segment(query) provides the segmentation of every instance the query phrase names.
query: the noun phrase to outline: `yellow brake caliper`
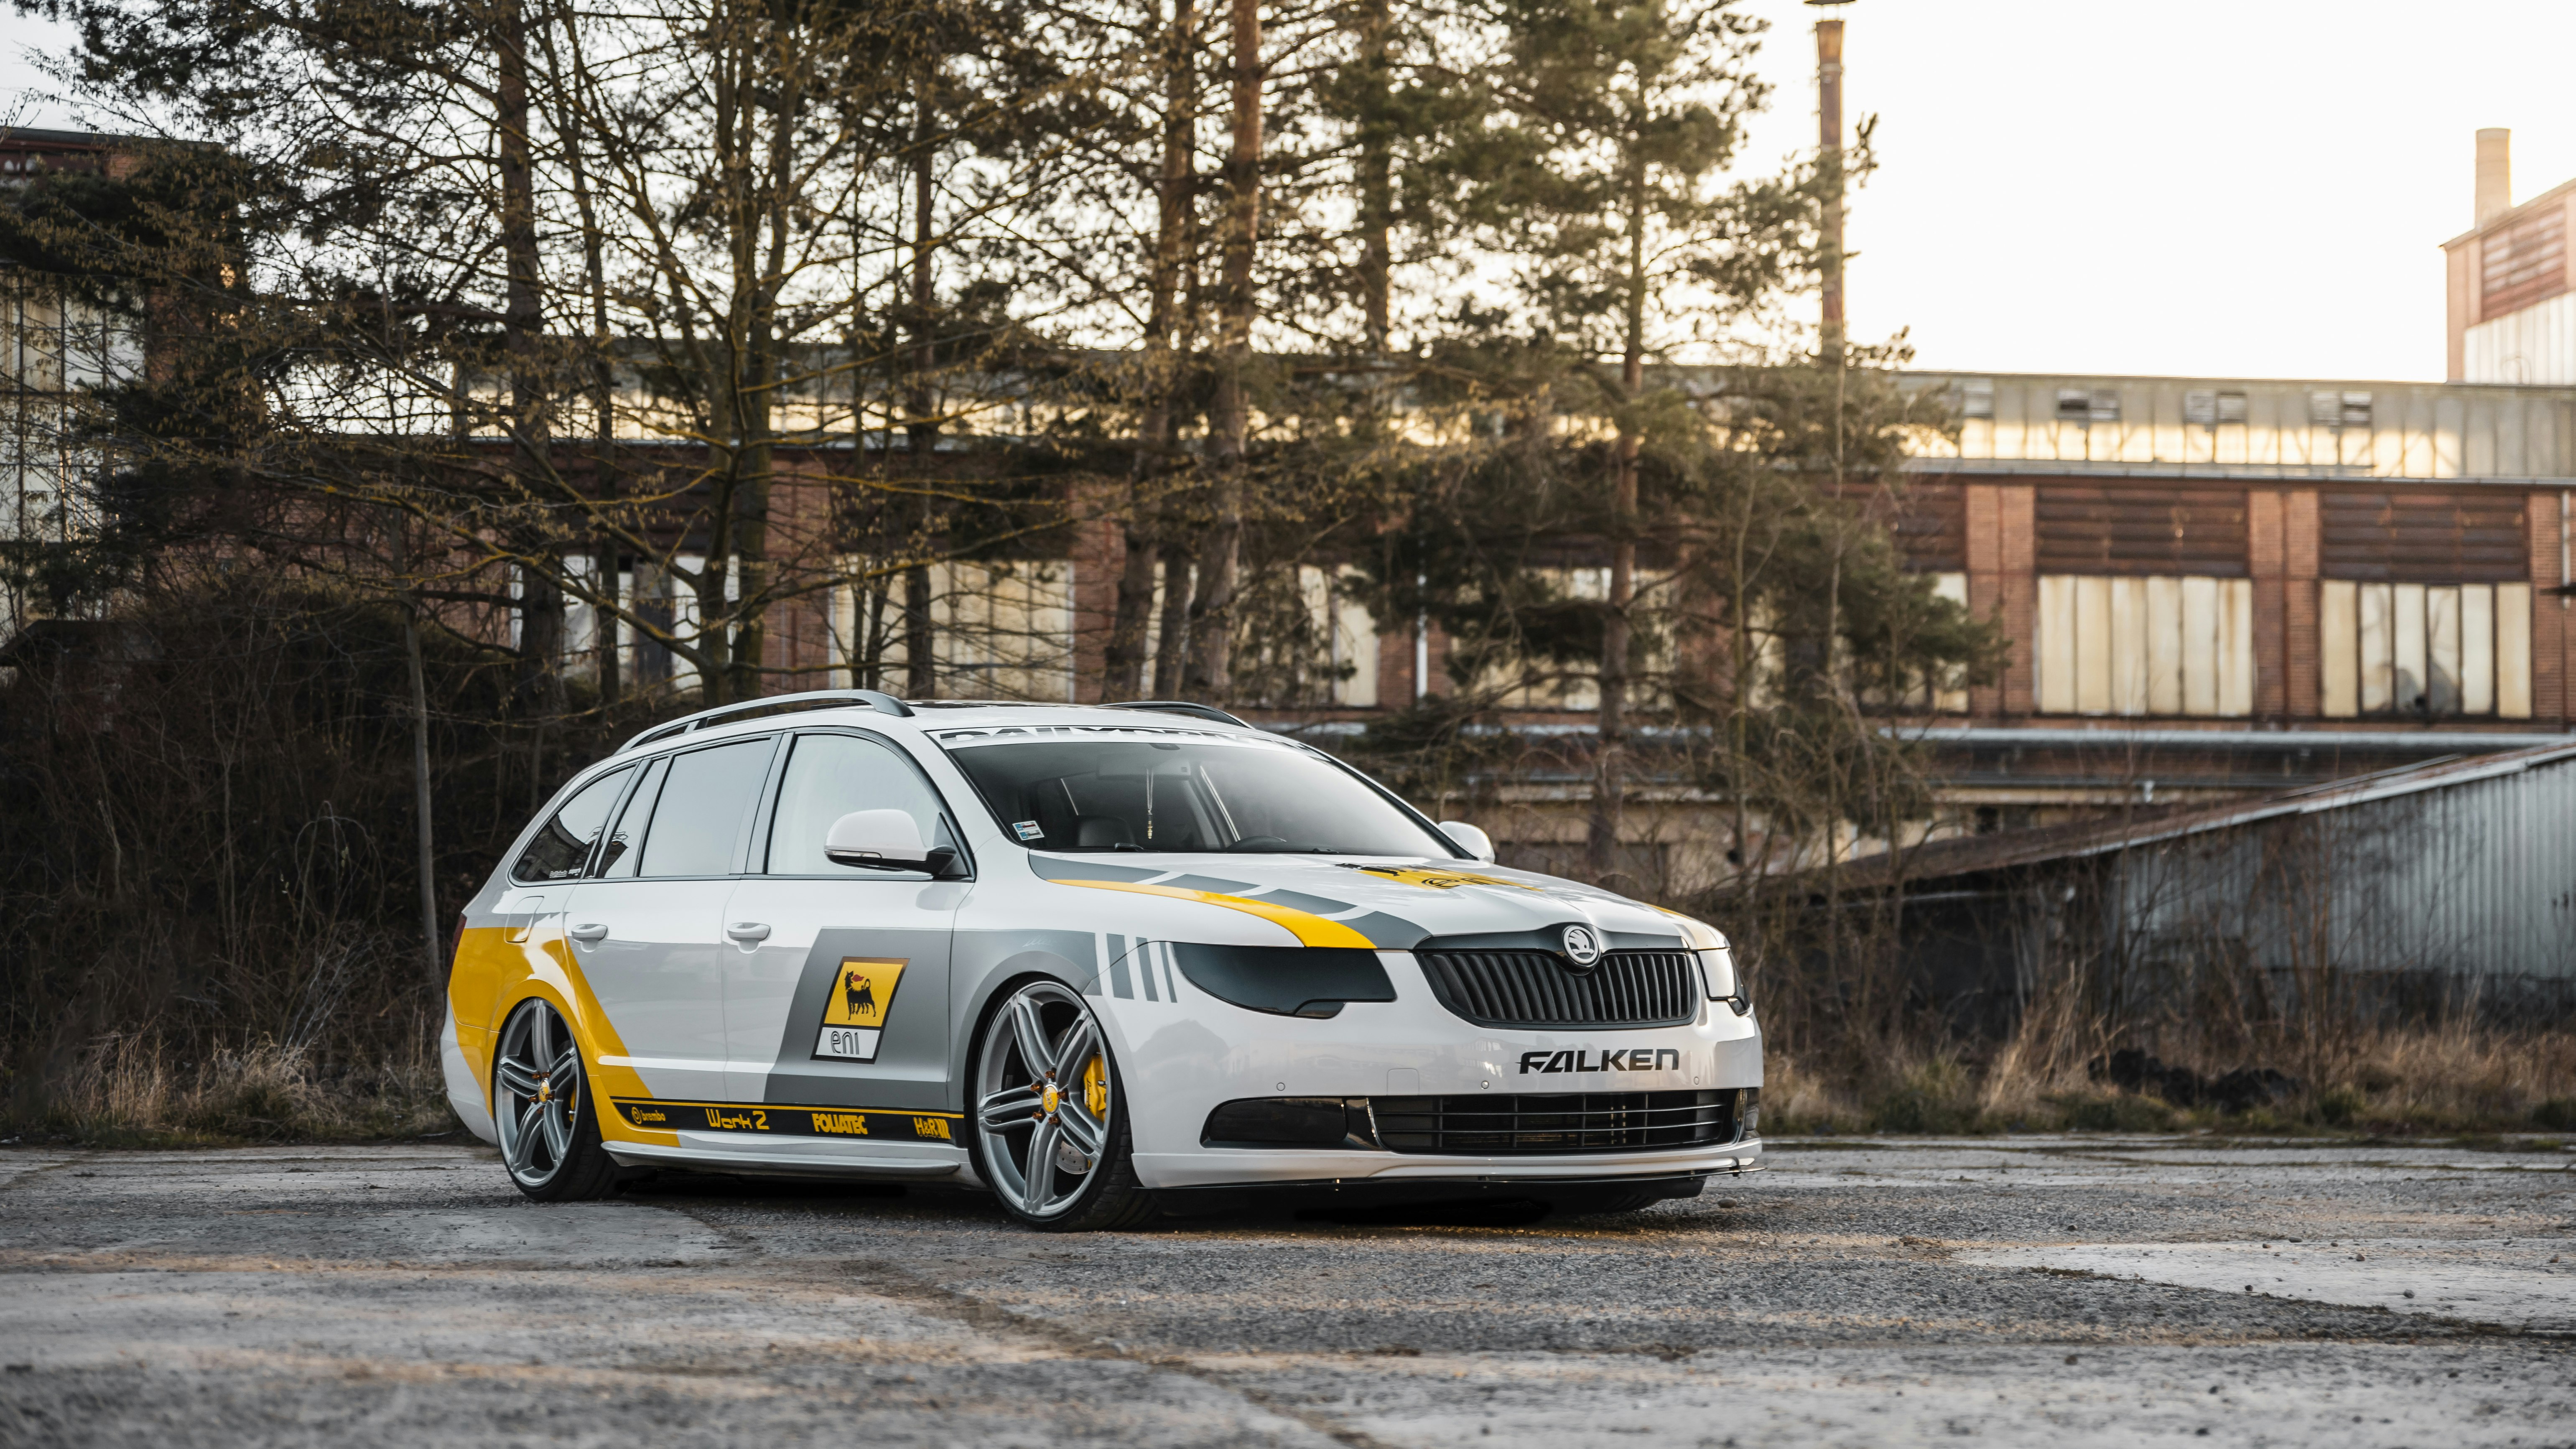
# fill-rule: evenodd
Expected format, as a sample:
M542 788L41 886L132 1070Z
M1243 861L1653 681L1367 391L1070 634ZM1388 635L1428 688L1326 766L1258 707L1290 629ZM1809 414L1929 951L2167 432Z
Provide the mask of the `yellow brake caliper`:
M1085 1065L1082 1077L1085 1104L1095 1119L1104 1117L1108 1103L1108 1091L1104 1058L1096 1053Z

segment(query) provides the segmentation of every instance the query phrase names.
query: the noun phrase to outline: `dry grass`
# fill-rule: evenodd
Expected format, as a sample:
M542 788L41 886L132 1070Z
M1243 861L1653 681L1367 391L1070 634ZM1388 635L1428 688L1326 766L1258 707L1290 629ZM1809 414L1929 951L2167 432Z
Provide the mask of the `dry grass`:
M95 1044L55 1085L41 1115L0 1126L9 1135L43 1135L109 1146L227 1145L248 1142L376 1140L442 1134L457 1127L445 1099L433 1047L424 1042L400 1060L356 1069L326 1069L305 1051L265 1041L181 1063L167 1044L155 1038L116 1037Z
M2498 1131L2576 1128L2576 1032L2564 1030L2515 1032L2456 1022L2419 1028L2370 1030L2310 1048L2306 1107L2315 1120L2327 1125L2387 1133L2433 1130Z
M2233 1114L2175 1104L2094 1081L2086 1068L2102 1043L2033 1011L2016 1034L1981 1063L1954 1053L1881 1055L1874 1071L1856 1075L1783 1054L1767 1062L1762 1128L1772 1135L2198 1130L2389 1135L2576 1131L2576 1031L2509 1032L2462 1023L2357 1031L2325 1042L2309 1038L2231 1053L2177 1046L2166 1058L2213 1076L2238 1066L2279 1064L2300 1080L2296 1093L2271 1106ZM424 1038L398 1062L328 1070L306 1052L265 1041L186 1062L159 1039L122 1035L96 1042L57 1083L43 1112L0 1124L0 1136L44 1135L98 1145L158 1146L405 1138L454 1131L432 1045Z
M2464 1022L2354 1031L2329 1040L2279 1040L2227 1052L2184 1045L2163 1053L2165 1060L2215 1077L2240 1066L2277 1066L2296 1079L2296 1088L2279 1102L2235 1113L2168 1102L2153 1094L2125 1091L2095 1080L2087 1068L2104 1046L2093 1034L2052 1038L2048 1022L2036 1015L1981 1064L1956 1054L1887 1055L1868 1073L1833 1074L1807 1062L1776 1057L1768 1064L1762 1127L1771 1134L2123 1131L2317 1132L2387 1136L2427 1134L2576 1133L2576 1030L2506 1031Z
M1774 1135L1801 1135L1868 1130L1868 1122L1852 1095L1827 1075L1810 1069L1799 1058L1772 1055L1764 1064L1764 1083L1761 1100L1761 1130Z

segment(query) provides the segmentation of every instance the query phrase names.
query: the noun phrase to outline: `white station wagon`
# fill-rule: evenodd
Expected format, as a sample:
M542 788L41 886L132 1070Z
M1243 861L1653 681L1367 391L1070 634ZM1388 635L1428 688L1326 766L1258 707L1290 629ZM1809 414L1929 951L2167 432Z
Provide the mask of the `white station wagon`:
M528 1195L553 1201L606 1194L626 1171L655 1168L953 1183L988 1189L1023 1223L1054 1229L1122 1227L1221 1190L1297 1189L1344 1199L1506 1197L1606 1212L1697 1194L1708 1175L1755 1170L1762 1039L1722 935L1695 920L1606 891L1492 864L1492 843L1473 825L1435 824L1333 756L1199 705L908 704L870 691L833 691L714 709L647 732L564 787L466 909L453 966L442 1059L452 1104Z

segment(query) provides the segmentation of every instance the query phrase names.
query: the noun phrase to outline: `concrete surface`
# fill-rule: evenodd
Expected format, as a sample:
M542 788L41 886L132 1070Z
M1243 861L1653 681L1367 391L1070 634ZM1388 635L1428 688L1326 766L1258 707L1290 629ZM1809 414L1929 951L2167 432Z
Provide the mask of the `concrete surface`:
M2133 1444L2576 1445L2576 1155L2552 1146L2497 1150L2133 1138L1778 1143L1772 1170L1633 1217L1521 1221L1493 1211L1327 1221L1280 1216L1183 1221L1140 1233L1070 1237L1022 1232L976 1197L917 1188L904 1196L714 1178L656 1185L609 1203L544 1208L519 1199L488 1152L448 1145L121 1154L0 1148L0 1445L614 1444L1625 1445Z

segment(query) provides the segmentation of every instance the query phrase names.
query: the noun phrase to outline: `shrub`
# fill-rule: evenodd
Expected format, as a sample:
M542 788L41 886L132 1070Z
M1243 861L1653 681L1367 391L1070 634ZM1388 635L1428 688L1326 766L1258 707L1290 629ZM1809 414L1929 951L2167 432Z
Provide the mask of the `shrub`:
M1936 1058L1905 1073L1895 1085L1872 1102L1869 1117L1876 1130L1888 1132L1954 1134L1977 1130L1980 1116L1976 1089L1968 1071L1954 1059Z

